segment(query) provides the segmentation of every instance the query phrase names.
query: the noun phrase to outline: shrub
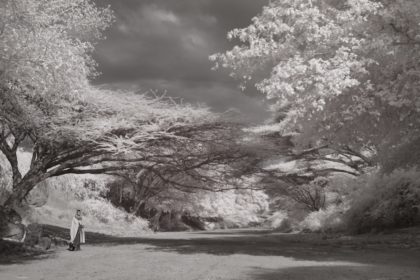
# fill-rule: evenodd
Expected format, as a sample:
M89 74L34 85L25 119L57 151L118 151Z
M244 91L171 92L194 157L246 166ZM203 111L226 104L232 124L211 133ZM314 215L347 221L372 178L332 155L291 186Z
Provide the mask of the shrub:
M48 189L48 197L46 203L41 207L36 207L36 205L30 205L26 206L24 219L26 223L34 223L49 224L68 228L74 215L76 209L81 209L84 215L84 221L87 230L101 233L122 236L137 236L142 233L149 231L147 221L141 218L137 217L117 208L102 196L105 191L106 177L86 175L64 175L64 176L49 179L44 183Z
M325 209L320 210L315 212L311 212L299 225L298 228L303 231L320 232L340 231L344 228L343 221L343 215L348 208L344 203L339 205L331 205Z
M312 212L314 211L318 211L326 207L326 196L325 189L329 182L327 178L319 177L314 180L308 184L293 186L289 188L289 195L292 199L301 204L305 206L307 210Z
M348 229L354 233L361 233L373 230L380 230L412 226L420 223L419 206L420 208L420 172L415 169L397 170L387 176L379 173L368 175L354 182L360 187L351 197L350 208L345 217Z
M283 232L289 232L293 230L293 227L292 222L287 212L283 210L280 210L275 212L270 216L266 219L265 225L272 229L276 231Z
M246 227L252 224L259 224L264 221L261 216L264 213L268 211L268 196L263 191L247 190L230 190L230 191L214 193L206 193L201 199L197 201L199 205L197 211L192 212L202 217L217 217L224 221L225 227L229 228L234 227Z

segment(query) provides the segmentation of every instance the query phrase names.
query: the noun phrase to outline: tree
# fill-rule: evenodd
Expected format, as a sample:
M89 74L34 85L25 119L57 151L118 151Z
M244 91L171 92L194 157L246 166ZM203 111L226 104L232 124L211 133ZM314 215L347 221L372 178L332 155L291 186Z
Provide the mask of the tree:
M70 1L66 0L18 1L10 0L1 2L0 9L2 16L1 22L0 45L5 50L0 59L1 74L0 85L0 150L6 157L11 167L13 178L13 192L4 205L5 209L17 208L24 198L36 184L48 178L65 174L100 173L143 166L149 166L151 162L170 156L165 153L165 145L187 138L178 133L180 128L211 121L215 118L206 108L196 107L186 104L179 104L168 98L130 92L119 92L95 88L89 84L89 79L95 74L93 61L90 56L95 41L100 38L100 33L112 22L112 14L108 8L98 8L91 1L85 0ZM18 165L17 151L22 148L28 149L33 154L30 168L26 174L21 174Z
M0 61L0 121L1 127L0 148L7 158L12 167L14 189L23 189L14 193L21 199L27 192L24 187L16 187L22 182L22 176L18 169L16 151L25 139L30 138L35 145L34 170L37 154L42 157L41 147L46 141L45 136L57 124L58 109L63 106L66 112L72 113L71 106L77 105L78 95L83 93L88 87L88 77L94 74L93 62L89 55L93 47L92 42L88 41L89 34L95 40L100 38L100 31L106 28L112 20L112 15L109 9L99 9L89 1L19 1L10 0L1 2L0 9L2 16L1 22L0 43L2 50Z
M97 74L95 70L95 63L90 55L94 48L94 43L102 37L101 33L113 22L113 16L110 8L99 8L89 0L60 0L56 1L48 0L33 1L27 0L5 0L0 3L0 9L2 16L0 20L0 46L2 50L2 55L0 59L0 80L2 90L10 90L15 95L25 94L27 99L33 100L39 106L59 103L64 99L68 100L82 93L89 85L89 77L93 77Z
M243 87L250 82L271 101L273 113L285 113L285 117L278 123L271 126L284 135L292 135L296 145L302 149L311 149L325 146L339 150L350 151L377 163L391 149L397 149L399 145L411 141L417 137L419 129L418 116L418 83L419 39L420 29L418 24L420 5L417 1L373 1L369 0L325 1L310 0L288 1L273 1L254 19L251 25L242 29L235 29L229 33L229 38L238 40L239 44L225 53L211 56L216 68L224 67L231 70L231 75L240 80Z
M325 208L326 204L326 199L325 188L328 183L328 179L320 177L308 184L296 186L289 188L289 196L296 202L304 205L306 209L312 212L315 212Z
M139 210L143 209L151 199L155 200L164 196L166 201L172 192L175 197L182 197L202 192L223 192L234 189L242 189L255 188L255 186L244 186L239 183L239 178L249 174L249 166L254 163L255 154L243 141L244 132L240 129L241 125L233 122L222 121L218 122L178 128L178 136L182 135L184 139L177 139L173 142L169 141L165 143L165 156L161 153L159 158L155 158L137 169L106 173L118 177L117 182L113 183L122 191L124 185L133 191L130 201L135 200L131 212L139 214Z
M181 127L187 127L197 123L210 121L209 113L204 109L187 106L132 93L125 93L105 92L101 90L92 93L92 103L88 102L89 98L85 98L85 103L81 112L70 112L60 109L59 115L50 115L48 126L39 122L31 126L28 140L33 154L30 169L23 177L19 170L17 158L18 148L25 144L23 139L16 141L15 135L25 134L28 130L17 125L19 119L14 119L3 124L3 136L1 149L8 159L12 167L13 177L13 193L6 205L20 202L36 184L48 178L65 174L97 174L132 168L148 167L154 164L162 164L170 160L172 154L170 150L164 150L173 145L185 143L187 138L176 131Z

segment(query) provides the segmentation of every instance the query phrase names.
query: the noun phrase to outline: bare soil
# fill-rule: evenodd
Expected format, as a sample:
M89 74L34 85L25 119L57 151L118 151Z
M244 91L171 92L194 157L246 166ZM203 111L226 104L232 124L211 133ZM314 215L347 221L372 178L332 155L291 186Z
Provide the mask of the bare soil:
M73 279L117 280L134 279L150 280L154 279L205 280L215 279L297 280L420 280L420 231L400 232L389 234L359 236L355 237L308 234L283 234L260 230L231 230L223 231L188 233L168 233L146 234L137 238L118 238L95 234L87 234L87 243L80 252L70 252L61 247L42 255L37 254L20 258L15 255L0 259L0 280L24 279L38 280Z

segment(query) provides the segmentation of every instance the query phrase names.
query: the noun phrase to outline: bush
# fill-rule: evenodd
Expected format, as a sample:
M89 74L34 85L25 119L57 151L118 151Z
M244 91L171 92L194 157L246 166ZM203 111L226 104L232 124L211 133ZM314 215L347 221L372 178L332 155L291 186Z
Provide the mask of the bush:
M305 206L307 210L313 212L325 208L326 204L326 196L325 189L328 184L328 179L323 177L319 177L307 184L293 186L289 188L289 195L292 199L301 204Z
M142 233L149 231L147 221L141 218L137 217L117 208L103 197L105 190L106 177L85 175L81 176L71 175L65 175L60 177L50 179L45 182L48 188L48 197L46 203L41 207L37 207L33 205L26 206L24 219L26 224L32 223L49 224L68 228L74 215L76 209L81 209L84 216L83 220L87 231L97 232L107 234L122 236L137 236Z
M294 229L293 228L292 222L287 212L283 210L279 210L279 211L274 212L271 216L266 219L265 225L272 229L276 231L283 232L290 232Z
M349 211L346 213L345 218L348 229L354 233L362 233L374 230L380 230L412 226L420 224L420 216L419 212L420 202L420 172L414 168L409 170L397 170L388 175L372 174L355 181L359 186L358 190L352 195Z
M311 212L299 225L298 228L303 231L318 232L324 232L339 231L343 230L344 226L343 221L343 215L347 209L344 203L339 205L331 205L325 209L320 210L315 212Z

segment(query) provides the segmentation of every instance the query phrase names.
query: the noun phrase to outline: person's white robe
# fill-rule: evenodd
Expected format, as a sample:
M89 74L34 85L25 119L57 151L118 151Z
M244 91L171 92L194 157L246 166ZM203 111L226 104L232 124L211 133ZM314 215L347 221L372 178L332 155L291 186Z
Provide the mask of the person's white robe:
M79 220L75 217L73 217L73 218L70 231L70 238L71 236L70 242L74 242L75 238L76 238L77 232L79 225L82 225L80 220ZM80 231L80 243L85 243L85 235L84 228L81 228Z

